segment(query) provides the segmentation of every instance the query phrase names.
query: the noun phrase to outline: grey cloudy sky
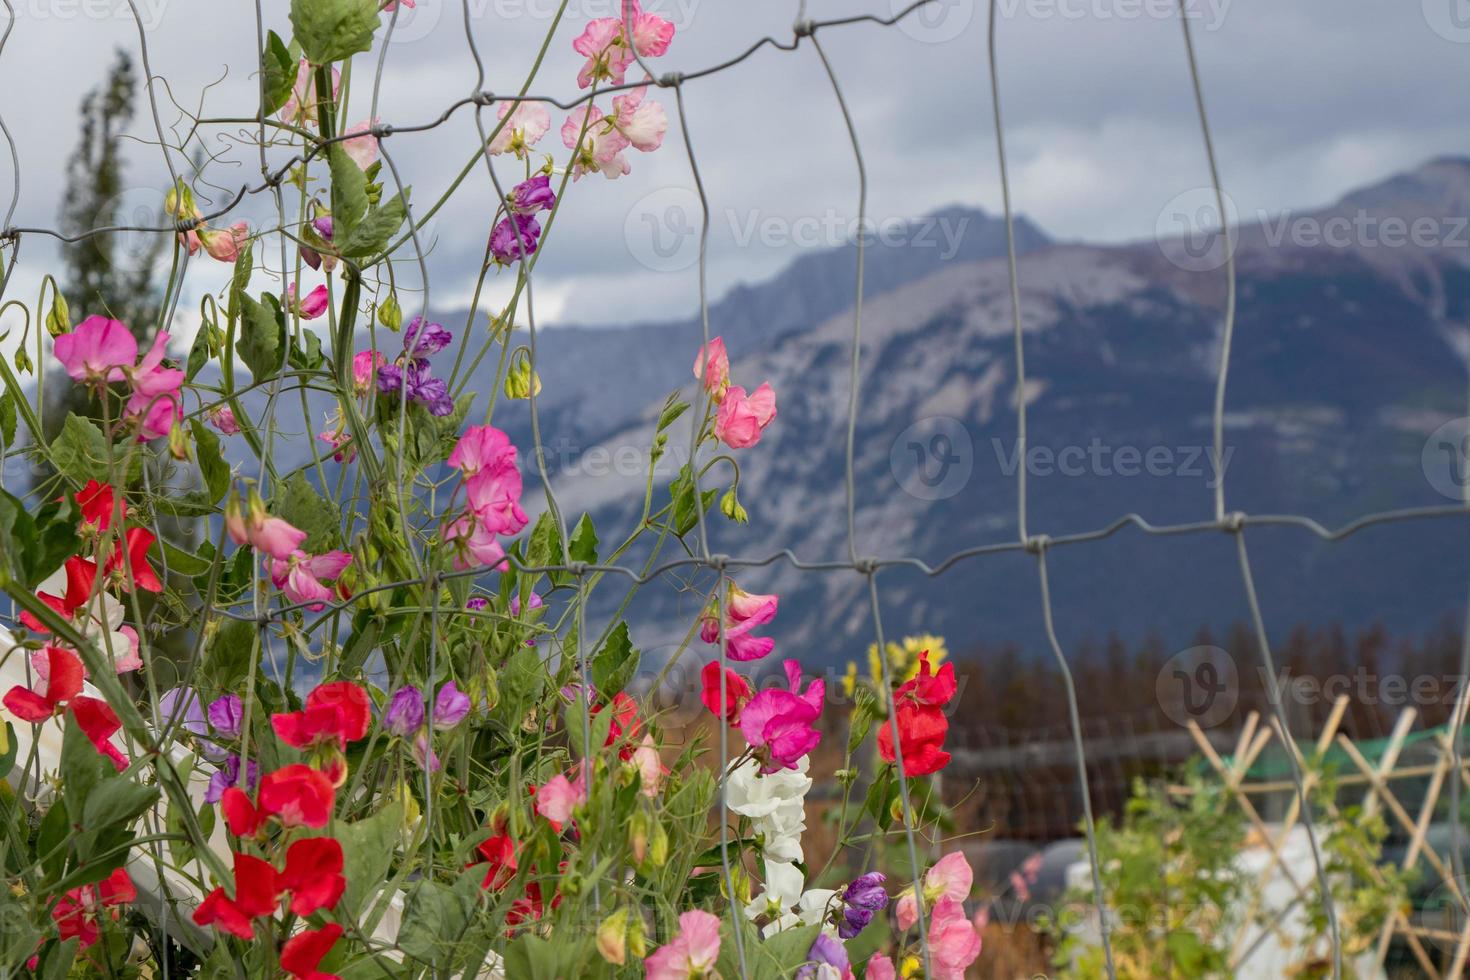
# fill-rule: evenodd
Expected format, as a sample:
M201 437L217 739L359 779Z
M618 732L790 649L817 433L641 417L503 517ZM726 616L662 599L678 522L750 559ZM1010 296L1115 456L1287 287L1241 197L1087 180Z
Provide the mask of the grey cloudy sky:
M1190 4L1223 178L1242 214L1310 206L1439 154L1470 151L1464 119L1470 16L1461 0L1212 0ZM1169 199L1205 183L1206 173L1174 0L997 0L1004 107L1016 205L1055 237L1110 241L1150 237ZM766 49L728 73L687 83L685 95L692 136L712 206L712 291L770 275L805 249L838 243L856 215L857 173L836 103L816 54L809 44L792 53ZM891 29L863 23L820 33L853 112L868 165L871 216L882 223L958 202L998 211L999 195L985 53L986 0L938 0L935 9ZM696 282L689 249L666 255L651 246L675 244L692 183L670 92L655 92L672 117L666 145L654 155L629 152L632 174L612 183L593 175L573 186L537 274L541 319L598 323L685 316L696 308ZM126 0L15 0L17 22L0 59L0 106L22 155L18 225L55 224L80 98L103 74L114 46L138 52L137 28ZM475 87L474 65L464 38L464 1L495 93L517 90L550 23L553 0L420 0L387 53L379 117L397 124L423 123ZM165 126L185 130L184 116L247 117L254 113L255 22L252 5L231 0L134 0L144 21ZM679 32L659 71L691 71L731 56L768 33L789 40L796 2L662 0L648 6L675 21ZM474 171L425 233L436 242L429 261L436 308L465 302L493 214L493 193L482 167ZM395 135L388 144L420 211L439 197L472 155L477 139L470 109L433 132ZM569 46L587 18L615 13L614 0L572 0L533 90L568 98L581 60ZM205 176L223 188L259 179L256 151L238 140L242 126L213 125L200 130L218 159ZM131 152L125 213L148 211L169 181L158 149L138 143ZM815 19L894 11L899 0L810 0L807 13ZM26 296L55 261L50 244L28 239L14 285ZM219 285L221 269L203 258L184 305ZM351 87L350 121L368 115L368 80L362 63ZM265 26L288 33L287 3L271 0L265 7ZM254 224L269 223L274 209L258 194L243 209ZM553 131L541 146L565 157L556 132L564 115L553 110ZM142 110L132 132L152 141L152 119ZM13 177L0 158L0 192ZM517 177L510 163L499 163L503 180Z

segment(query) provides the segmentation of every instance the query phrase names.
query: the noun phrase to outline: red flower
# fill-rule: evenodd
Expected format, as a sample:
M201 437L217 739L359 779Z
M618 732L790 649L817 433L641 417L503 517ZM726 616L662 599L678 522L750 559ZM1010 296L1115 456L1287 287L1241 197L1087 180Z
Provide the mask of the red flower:
M75 937L79 939L80 948L85 949L97 942L99 931L96 918L100 910L136 900L137 891L125 869L119 868L108 877L95 885L87 885L68 891L57 903L51 913L62 941Z
M265 817L254 805L247 794L237 787L226 788L221 798L220 806L230 832L238 837L252 837L257 833Z
M628 741L619 746L618 753L621 760L626 761L632 757L632 745L638 738L641 728L636 701L624 692L619 692L613 699L611 703L614 713L604 747L608 747L626 736ZM598 704L591 707L591 714L595 718L606 705Z
M82 522L79 528L80 533L105 532L110 527L113 516L115 497L114 487L108 484L100 483L94 479L89 481L83 489L74 495L82 513ZM126 518L127 509L125 500L120 506L120 516Z
M45 652L49 665L43 694L16 684L3 698L4 706L23 721L38 723L49 719L63 703L79 694L83 681L83 668L81 662L73 652L59 647L47 646Z
M489 865L482 887L498 891L506 886L516 873L517 865L514 840L502 829L495 835L482 842L478 847L478 851Z
M902 752L904 774L911 777L931 774L945 767L952 756L941 748L948 729L948 721L942 709L955 695L957 687L952 664L945 663L937 673L931 674L927 650L920 657L920 673L899 687L894 696L894 714L899 732L899 746ZM895 761L891 721L885 721L879 728L878 745L881 758L889 763Z
M263 777L258 794L258 807L262 815L277 816L286 827L303 826L319 829L330 821L335 800L335 788L328 777L319 771L303 764L291 764Z
M64 596L60 597L47 593L38 593L37 597L45 604L64 617L71 618L78 608L82 608L90 598L97 571L96 562L77 556L71 556L64 563L67 585ZM28 629L42 633L50 632L41 622L27 611L22 611L19 618Z
M731 725L737 725L741 711L753 695L752 689L745 679L727 667L725 671L725 699L723 713L720 709L720 670L718 662L713 661L705 665L701 672L703 688L701 695L702 702L715 716L721 716Z
M332 923L320 929L303 931L290 939L284 944L280 956L281 968L300 980L341 980L337 975L320 972L317 968L321 961L330 951L344 930L339 925Z
M327 837L317 837L297 840L287 850L285 870L280 877L281 888L292 892L290 908L295 915L306 916L320 909L335 906L345 890L345 879L342 874L344 861L342 847L337 840Z
M371 716L371 702L365 690L352 682L341 681L320 685L309 694L303 711L272 715L272 725L279 739L296 748L311 749L334 743L339 750L345 750L347 743L360 739L366 734Z
M111 707L104 700L84 695L78 695L71 699L70 707L79 727L100 753L110 759L117 771L121 772L127 768L127 759L109 739L122 727L119 718Z
M193 918L196 924L203 926L215 924L222 930L243 939L254 939L254 931L252 921L255 917L273 915L278 911L281 888L275 868L268 862L252 856L236 853L234 857L235 895L232 900L222 887L217 887L208 895L195 912Z
M141 527L134 527L127 530L124 537L124 546L110 556L105 567L105 573L125 589L129 589L128 571L131 573L133 583L139 588L155 593L163 591L163 584L147 560L147 553L156 539L151 532Z

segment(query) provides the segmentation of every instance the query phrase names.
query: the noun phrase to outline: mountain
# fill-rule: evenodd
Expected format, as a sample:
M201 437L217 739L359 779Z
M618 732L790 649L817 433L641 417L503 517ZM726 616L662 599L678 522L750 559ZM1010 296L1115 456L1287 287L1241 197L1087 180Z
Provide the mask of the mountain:
M1462 444L1429 440L1442 423L1466 415L1470 309L1470 239L1457 215L1470 215L1470 160L1441 159L1312 211L1264 216L1236 227L1239 301L1227 401L1227 507L1252 513L1303 514L1332 527L1372 511L1458 502L1451 462L1463 462ZM1210 421L1223 316L1224 272L1188 241L1106 246L1034 243L1019 260L1030 434L1029 531L1057 536L1092 531L1131 511L1158 525L1211 518ZM934 565L961 548L1016 540L1014 369L1005 258L977 256L928 268L902 260L873 275L865 306L855 463L858 554L914 557ZM855 257L845 249L804 260L770 283L737 291L712 310L711 323L736 356L731 376L748 387L768 380L778 392L779 415L758 447L737 453L750 528L734 528L715 513L712 549L761 557L787 547L807 563L847 559L844 466L852 314L841 287L826 288ZM1463 612L1470 573L1457 517L1384 525L1332 544L1289 525L1249 530L1246 537L1265 616L1273 630L1333 621L1422 633ZM1234 544L1222 533L1152 537L1130 527L1100 542L1056 548L1047 556L1058 629L1065 643L1111 631L1134 637L1154 630L1171 650L1191 646L1201 626L1220 628L1247 615ZM1010 641L1045 656L1035 557L1011 553L968 559L936 577L896 568L879 575L885 633L942 632L952 647ZM849 571L800 571L781 560L734 574L745 589L782 594L782 612L770 631L806 660L837 664L860 656L873 631L865 580ZM598 466L572 464L554 483L564 512L590 511L602 528L627 528L641 505L642 476L635 467L605 463L646 450L663 389L685 380L699 327L686 323L668 335L667 368L641 391L658 398L599 439ZM682 574L648 586L631 613L661 640L675 641L698 606ZM826 298L830 315L802 323L722 315L728 309L798 310L808 297Z

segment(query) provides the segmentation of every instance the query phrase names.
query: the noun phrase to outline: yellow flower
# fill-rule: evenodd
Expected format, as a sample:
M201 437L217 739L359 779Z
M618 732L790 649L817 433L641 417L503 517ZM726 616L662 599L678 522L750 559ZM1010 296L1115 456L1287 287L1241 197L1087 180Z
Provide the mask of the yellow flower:
M846 672L841 679L841 683L845 696L851 698L854 694L858 677L858 669L855 662L849 661ZM3 730L0 730L0 734L3 734Z
M935 667L948 657L948 653L944 638L931 634L926 633L918 635L905 637L901 643L889 641L886 645L887 658L895 683L902 683L915 677L919 671L921 654L928 651L931 667ZM883 669L876 644L871 644L868 651L870 675L876 688L882 688Z

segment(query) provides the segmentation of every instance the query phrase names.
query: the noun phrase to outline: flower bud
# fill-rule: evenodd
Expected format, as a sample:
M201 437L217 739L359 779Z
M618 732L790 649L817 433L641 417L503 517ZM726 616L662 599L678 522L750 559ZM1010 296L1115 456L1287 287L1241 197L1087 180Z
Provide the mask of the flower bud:
M620 908L604 919L597 929L596 942L599 953L605 961L621 966L626 962L628 913L626 907Z
M377 312L377 318L379 323L390 331L397 332L401 329L402 321L402 312L394 294L390 293L379 305Z
M54 338L71 330L69 307L64 296L59 292L55 294L52 306L47 315L45 322L48 333Z
M180 461L187 461L189 457L189 443L183 429L176 420L171 427L168 434L168 449L172 457Z
M636 863L641 865L644 861L647 853L648 839L648 819L643 810L637 810L629 821L629 845Z
M15 365L17 372L21 374L28 374L33 372L33 364L30 359L23 346L18 346L13 356L13 361Z
M532 370L529 357L524 357L513 363L508 371L504 385L504 390L507 397L514 400L526 400L533 394L539 395L541 390L539 375Z
M247 529L239 497L237 492L232 492L226 503L224 518L225 525L230 538L236 545L245 545L248 539Z
M731 487L722 497L720 501L720 508L723 515L727 518L743 525L748 522L748 512L739 502L737 498L735 488Z

